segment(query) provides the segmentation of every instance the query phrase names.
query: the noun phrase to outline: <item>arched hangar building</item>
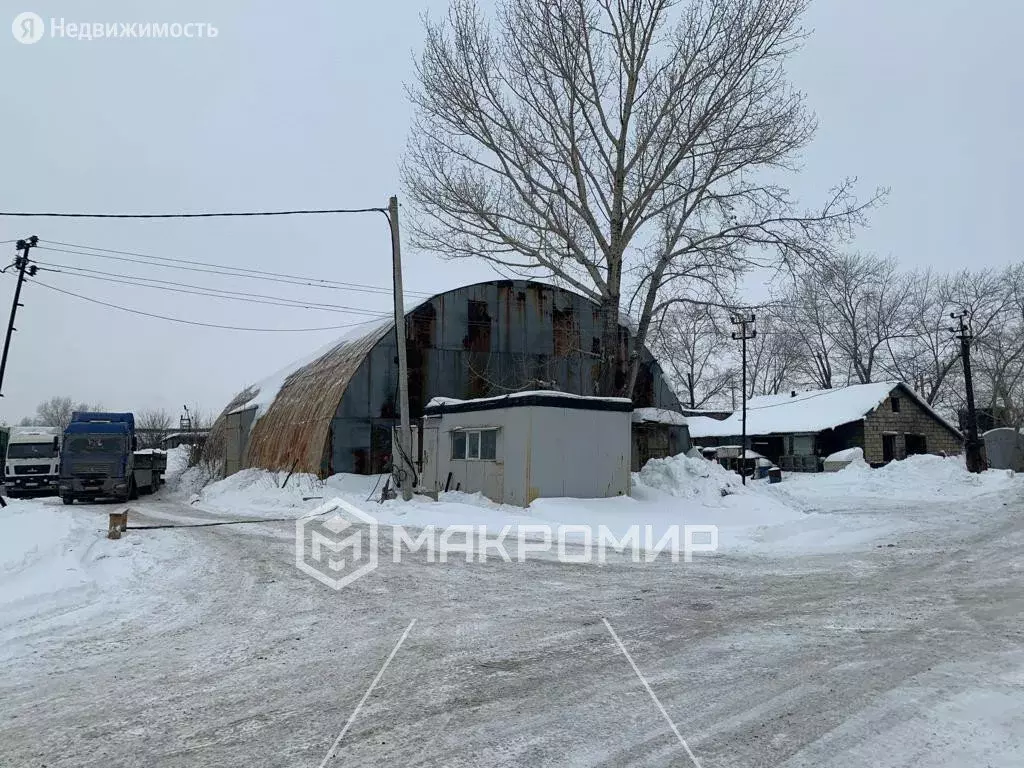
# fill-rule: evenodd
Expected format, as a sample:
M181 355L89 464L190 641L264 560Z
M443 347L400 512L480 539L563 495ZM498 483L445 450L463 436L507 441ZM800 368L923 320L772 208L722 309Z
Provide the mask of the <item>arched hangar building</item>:
M599 368L601 314L598 305L584 296L545 283L521 280L495 280L462 287L433 296L406 312L410 412L413 419L419 418L428 402L435 396L469 399L532 389L554 389L580 395L594 395ZM310 357L240 392L217 418L207 442L207 452L228 475L246 467L314 473L323 477L340 472L371 474L383 472L391 450L391 429L397 422L397 347L393 321L365 324ZM642 349L641 368L633 398L635 406L679 411L679 403L650 352ZM623 377L628 363L624 354L619 362ZM630 329L620 324L620 331L628 341Z

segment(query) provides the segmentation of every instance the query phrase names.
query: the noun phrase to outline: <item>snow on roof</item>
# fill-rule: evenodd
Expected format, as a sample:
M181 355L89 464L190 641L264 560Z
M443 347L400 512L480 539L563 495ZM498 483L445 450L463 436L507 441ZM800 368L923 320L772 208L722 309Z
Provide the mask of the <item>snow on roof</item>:
M725 445L714 449L721 458L738 458L742 448L738 445ZM744 453L744 459L766 459L763 455L753 450L747 449Z
M762 435L788 433L815 433L860 420L884 401L895 388L899 387L942 424L959 435L959 431L909 388L899 382L890 381L849 386L835 389L819 390L754 397L747 401L747 435ZM716 422L711 419L694 424L699 417L688 417L691 437L720 437L741 435L742 431L742 413L738 411L723 421Z
M167 440L179 437L204 436L208 434L210 430L206 428L202 428L200 429L196 429L170 433L163 436L162 440Z
M51 437L61 434L61 428L54 426L16 426L11 428L11 437L23 437L42 436Z
M629 331L631 336L635 336L639 333L639 328L635 320L628 313L620 311L618 320L620 326L625 328Z
M260 381L250 385L248 389L255 391L255 395L240 406L230 412L235 413L253 408L257 409L257 420L274 401L288 377L295 372L342 346L356 341L368 335L393 325L393 319L382 320L374 319L354 326L340 337Z
M673 425L688 425L688 418L681 413L667 409L655 408L639 408L634 410L632 419L634 423L645 422L652 422Z
M446 397L433 397L425 407L434 408L446 405L459 405L467 403L498 403L503 400L532 397L546 397L560 399L572 398L587 401L599 401L621 403L631 403L630 398L603 397L579 395L553 390L534 390L509 393L504 395L466 400Z
M691 438L704 437L711 437L730 436L733 434L732 427L723 428L723 426L728 420L721 420L705 416L687 416L686 421Z

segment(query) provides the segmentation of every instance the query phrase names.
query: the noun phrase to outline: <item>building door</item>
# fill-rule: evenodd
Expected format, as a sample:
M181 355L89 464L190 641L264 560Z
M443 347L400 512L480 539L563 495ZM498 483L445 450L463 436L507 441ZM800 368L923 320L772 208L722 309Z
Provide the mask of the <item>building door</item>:
M883 449L883 462L886 463L893 461L895 457L895 440L896 436L891 434L882 435Z

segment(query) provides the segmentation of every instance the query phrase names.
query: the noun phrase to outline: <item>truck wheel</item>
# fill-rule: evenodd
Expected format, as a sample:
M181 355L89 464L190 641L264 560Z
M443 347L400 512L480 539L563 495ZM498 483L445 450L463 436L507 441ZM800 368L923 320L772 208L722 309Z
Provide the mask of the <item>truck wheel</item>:
M74 496L69 494L61 495L61 499L64 505L70 505L74 503Z

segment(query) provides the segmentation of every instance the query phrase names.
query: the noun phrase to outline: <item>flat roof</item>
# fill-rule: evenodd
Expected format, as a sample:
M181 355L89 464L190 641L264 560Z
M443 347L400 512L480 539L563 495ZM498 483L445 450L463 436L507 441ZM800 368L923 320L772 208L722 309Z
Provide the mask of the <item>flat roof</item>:
M443 413L462 413L495 410L517 407L544 407L596 411L633 412L633 403L629 398L592 397L560 392L542 390L513 393L502 396L464 400L441 397L435 397L429 402L424 410L425 415L439 415Z

